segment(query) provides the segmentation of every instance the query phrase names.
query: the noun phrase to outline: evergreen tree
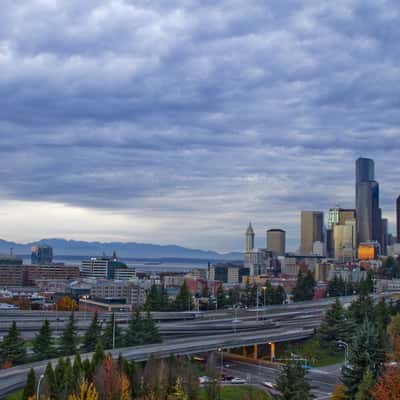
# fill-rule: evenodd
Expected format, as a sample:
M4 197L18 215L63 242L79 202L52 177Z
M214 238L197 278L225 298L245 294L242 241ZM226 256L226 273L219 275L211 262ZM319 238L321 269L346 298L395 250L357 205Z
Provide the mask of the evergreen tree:
M143 327L144 339L143 344L148 344L161 342L161 336L160 336L158 328L151 316L150 312L148 311L147 311L145 319L143 321Z
M193 308L193 304L192 297L185 282L184 282L179 291L177 295L174 303L174 307L176 311L183 311L192 310Z
M47 318L42 325L39 331L36 335L33 341L32 352L33 350L35 360L44 360L53 358L55 354L55 350L53 345L52 332L50 325Z
M47 365L44 376L44 391L47 395L46 399L47 398L50 400L58 400L58 394L55 376L54 371L50 362Z
M364 296L360 295L357 300L354 300L350 305L348 309L348 318L352 319L357 325L362 325L365 319L374 320L374 306L372 298L369 296Z
M92 364L89 359L85 359L82 363L82 371L83 377L86 381L90 382L92 380L95 369L93 367L93 361L92 359Z
M63 358L59 358L55 367L54 370L55 385L57 389L57 393L60 397L61 394L64 390L65 383L64 379L65 369L65 363Z
M168 311L170 308L168 293L165 287L163 285L161 288L161 298L160 309L163 311Z
M76 378L75 377L73 368L71 364L70 358L67 358L65 362L64 375L64 388L63 392L64 396L63 397L67 399L68 395L75 391L76 386L78 381L74 379Z
M23 391L21 400L30 400L28 399L35 396L36 384L36 376L34 371L32 367L27 376L27 380L24 388Z
M258 291L256 283L255 285L254 283L250 290L249 306L255 306L257 302L257 293Z
M94 315L90 325L89 326L84 335L83 340L82 346L82 350L86 352L93 352L95 349L96 345L99 340L101 340L101 327L99 323L98 318L97 311Z
M364 322L360 327L356 336L350 346L349 353L349 365L345 365L342 369L342 381L346 386L349 397L353 399L357 392L359 386L367 370L371 371L374 379L377 375L382 366L385 359L385 352L384 354L382 339L374 325L366 318Z
M123 333L121 329L116 320L114 312L111 317L107 322L102 336L102 340L103 348L107 350L108 349L113 349L114 339L115 336L115 348L123 347L124 343L124 338Z
M76 323L74 313L72 312L69 318L69 320L60 338L60 355L72 355L76 353L77 349L77 345L78 341Z
M353 330L350 321L347 320L344 310L341 303L337 297L335 301L326 312L318 330L321 340L327 344L336 344L335 342L340 341L338 340L346 341L350 338Z
M160 311L162 307L161 306L161 295L159 286L155 284L153 284L148 291L145 306L145 308L152 311Z
M26 352L25 343L22 338L21 338L15 321L13 321L6 335L0 345L0 358L1 364L7 363L11 363L12 365L21 364L25 362L26 358Z
M278 379L276 389L280 392L276 399L283 400L310 400L314 398L313 394L311 392L311 388L309 384L305 378L305 370L299 362L294 361L290 361L284 366L283 370Z
M224 307L227 303L225 294L222 283L220 284L217 289L216 298L217 296L217 304L219 309Z
M73 375L75 382L77 382L81 380L83 368L81 358L79 353L78 352L75 356L73 365L72 369L73 371Z
M136 312L132 314L128 323L128 326L125 337L125 346L134 346L139 345L144 343L144 333L143 320L138 309Z
M364 374L361 382L358 388L357 392L355 396L355 400L373 400L373 398L371 394L371 391L375 383L374 377L369 369L367 369Z
M105 354L101 343L99 342L96 346L95 351L93 355L91 364L92 368L91 367L92 371L95 371L99 365L103 362L105 358Z
M293 291L293 299L295 302L300 301L312 300L314 296L314 291L316 284L315 279L310 271L304 274L300 269L297 279L296 285Z
M275 290L273 290L272 300L271 304L283 304L286 299L286 293L284 289L280 284Z

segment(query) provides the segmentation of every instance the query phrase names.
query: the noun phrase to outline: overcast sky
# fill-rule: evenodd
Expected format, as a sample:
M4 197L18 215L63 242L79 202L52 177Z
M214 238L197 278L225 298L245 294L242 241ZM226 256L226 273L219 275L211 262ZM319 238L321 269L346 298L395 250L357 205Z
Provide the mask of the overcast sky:
M254 225L258 245L263 246L266 228L282 228L288 231L288 248L294 250L298 246L300 209L326 210L335 205L354 207L354 160L361 155L374 158L384 214L394 230L394 201L400 190L400 60L400 9L398 0L294 1L212 0L98 0L2 0L0 16L0 238L25 242L46 237L61 237L87 240L151 242L225 251L242 249L244 232L250 219Z

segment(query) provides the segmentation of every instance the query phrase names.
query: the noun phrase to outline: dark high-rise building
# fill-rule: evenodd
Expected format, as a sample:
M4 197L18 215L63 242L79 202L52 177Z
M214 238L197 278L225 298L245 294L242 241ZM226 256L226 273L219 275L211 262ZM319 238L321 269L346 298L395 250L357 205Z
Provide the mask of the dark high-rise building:
M397 243L400 243L400 196L398 196L396 203L396 210L397 224L396 239Z
M365 158L359 158L356 162L356 205L357 227L357 237L358 243L370 241L378 241L381 243L382 238L381 219L381 213L379 207L379 185L374 179L375 177L373 160Z
M300 252L303 254L313 254L313 246L314 242L324 242L323 230L324 222L323 224L324 217L323 212L315 211L301 211L301 237Z
M387 246L389 245L388 224L388 219L384 218L381 221L381 236L382 234L381 241L381 254L383 255L387 255Z

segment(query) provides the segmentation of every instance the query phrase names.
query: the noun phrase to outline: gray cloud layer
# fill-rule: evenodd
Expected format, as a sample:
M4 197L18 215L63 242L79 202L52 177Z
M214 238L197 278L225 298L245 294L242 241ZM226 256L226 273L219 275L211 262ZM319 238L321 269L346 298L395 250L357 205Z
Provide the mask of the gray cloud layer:
M97 209L120 210L127 214L141 212L174 221L181 227L170 238L166 232L154 232L154 241L169 242L220 249L241 249L242 234L248 219L254 220L259 233L266 227L281 226L287 229L292 249L297 245L299 209L326 209L338 203L353 206L354 159L361 155L375 158L384 211L393 219L393 201L399 189L398 150L400 146L399 48L400 30L399 6L396 0L286 1L233 0L229 1L95 1L5 0L0 15L0 127L1 147L0 192L3 198L57 202Z

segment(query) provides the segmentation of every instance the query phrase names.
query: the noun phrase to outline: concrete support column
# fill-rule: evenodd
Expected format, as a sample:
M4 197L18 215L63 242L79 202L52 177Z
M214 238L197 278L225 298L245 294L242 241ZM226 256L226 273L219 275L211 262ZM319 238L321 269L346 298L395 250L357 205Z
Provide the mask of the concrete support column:
M275 343L273 342L268 343L270 344L271 348L271 362L274 362L275 358Z
M258 345L256 344L254 344L253 351L253 359L256 360L258 359Z

